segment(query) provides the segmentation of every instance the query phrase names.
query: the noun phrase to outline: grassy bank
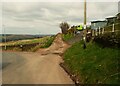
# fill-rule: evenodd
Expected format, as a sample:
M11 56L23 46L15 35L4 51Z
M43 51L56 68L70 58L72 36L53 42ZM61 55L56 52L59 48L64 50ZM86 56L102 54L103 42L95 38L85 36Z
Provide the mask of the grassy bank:
M16 42L12 41L14 42L7 42L7 43L2 45L2 49L4 50L4 47L6 44L7 50L22 51L35 51L39 49L40 48L45 48L49 47L52 43L54 39L54 36L49 36L45 37L36 39L26 40L14 41ZM22 44L22 48L21 46Z
M64 41L67 41L73 38L74 36L74 34L68 34L70 33L66 34L63 34L62 37Z
M33 39L30 39L26 40L28 39L24 40L14 41L4 43L3 46L5 45L9 46L16 45L24 45L38 43L43 43L51 37L49 36L45 36L47 37Z
M71 72L71 73L76 75L78 80L81 84L95 84L99 83L106 84L118 84L120 80L118 77L118 74L120 77L120 69L118 67L119 63L118 62L120 59L119 55L118 57L118 52L120 52L120 50L118 49L106 48L102 48L95 43L91 43L93 42L87 44L87 48L85 49L83 49L83 43L81 42L77 42L79 43L76 43L64 53L64 62L65 60L64 64Z
M49 37L51 38L47 39L47 41L41 45L38 45L31 49L31 51L36 51L40 48L47 48L51 45L54 40L55 37Z

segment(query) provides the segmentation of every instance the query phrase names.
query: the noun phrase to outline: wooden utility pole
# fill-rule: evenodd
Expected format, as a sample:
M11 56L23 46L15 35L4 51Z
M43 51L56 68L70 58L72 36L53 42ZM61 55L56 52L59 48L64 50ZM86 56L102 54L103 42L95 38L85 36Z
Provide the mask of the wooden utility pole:
M86 13L86 0L84 0L84 24L86 27L86 16L87 18Z
M86 32L86 27L87 15L87 9L86 4L87 6L86 0L84 0L84 37L83 35L84 43L84 47L86 47L86 36L87 30Z

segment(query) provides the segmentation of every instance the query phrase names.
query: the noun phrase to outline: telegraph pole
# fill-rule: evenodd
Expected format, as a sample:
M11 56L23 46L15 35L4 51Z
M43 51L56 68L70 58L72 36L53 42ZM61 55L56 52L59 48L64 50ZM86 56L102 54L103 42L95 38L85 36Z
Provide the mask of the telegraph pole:
M84 36L83 34L84 44L84 48L86 48L86 31L87 33L86 28L87 15L87 10L86 12L87 8L86 6L87 6L86 0L84 0L84 31L83 32Z
M87 18L86 13L86 0L84 0L84 26L86 26L86 16ZM85 29L86 29L86 28L85 27Z

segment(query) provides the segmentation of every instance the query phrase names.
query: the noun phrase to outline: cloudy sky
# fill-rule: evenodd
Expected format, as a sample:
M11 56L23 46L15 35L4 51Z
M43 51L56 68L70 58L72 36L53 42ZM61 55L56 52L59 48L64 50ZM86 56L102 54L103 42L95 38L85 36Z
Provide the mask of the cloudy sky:
M59 24L64 21L68 22L70 25L74 25L83 24L83 17L84 17L83 13L84 11L83 7L83 2L45 2L3 2L2 5L2 22L4 26L5 30L6 33L19 34L55 34L59 32L60 32ZM93 20L102 20L107 17L116 15L118 12L118 3L116 2L88 2L87 5L87 20L88 24Z

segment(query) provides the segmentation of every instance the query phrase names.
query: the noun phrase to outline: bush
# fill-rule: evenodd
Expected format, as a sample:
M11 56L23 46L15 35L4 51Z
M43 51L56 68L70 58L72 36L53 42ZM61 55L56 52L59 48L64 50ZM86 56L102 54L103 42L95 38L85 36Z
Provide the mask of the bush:
M58 26L60 27L63 34L67 34L67 30L68 30L70 26L69 25L67 22L63 22Z

